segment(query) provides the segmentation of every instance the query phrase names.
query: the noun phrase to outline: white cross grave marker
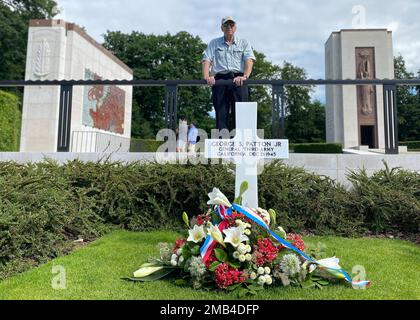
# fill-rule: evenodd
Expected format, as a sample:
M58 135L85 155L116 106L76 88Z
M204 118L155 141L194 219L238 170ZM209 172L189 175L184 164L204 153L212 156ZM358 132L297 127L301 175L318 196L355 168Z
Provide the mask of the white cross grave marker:
M244 193L243 198L242 205L252 208L258 208L258 188L257 184L258 172L258 161L261 159L289 159L289 140L270 140L260 139L257 135L257 103L254 102L236 103L236 134L234 139L207 139L205 142L205 157L215 159L234 159L236 166L235 189L235 197L238 197L240 193L240 187L243 182L247 181L249 185L248 190Z

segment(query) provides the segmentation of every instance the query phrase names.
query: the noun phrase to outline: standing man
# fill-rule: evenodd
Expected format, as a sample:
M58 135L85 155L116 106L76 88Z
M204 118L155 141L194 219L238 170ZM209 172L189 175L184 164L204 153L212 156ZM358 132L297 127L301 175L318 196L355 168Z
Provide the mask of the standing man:
M216 125L218 130L226 129L231 130L235 128L235 102L248 102L248 87L244 86L244 82L248 79L251 74L255 58L251 45L247 40L238 38L235 34L237 28L236 21L230 16L222 18L221 29L225 36L212 40L203 54L202 67L203 77L212 88L212 97L213 103L216 113ZM233 79L234 86L214 86L216 80L228 80ZM229 124L229 112L233 113L230 125ZM212 73L209 72L211 67Z
M189 127L188 134L188 152L191 153L195 153L196 149L195 149L196 147L198 135L198 129L195 127L194 122L192 122Z

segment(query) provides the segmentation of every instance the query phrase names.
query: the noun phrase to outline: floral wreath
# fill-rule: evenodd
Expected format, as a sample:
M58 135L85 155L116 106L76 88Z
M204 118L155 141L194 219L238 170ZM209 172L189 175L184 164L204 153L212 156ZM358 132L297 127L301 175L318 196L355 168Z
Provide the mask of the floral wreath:
M321 247L310 252L317 260L305 252L305 244L300 235L292 233L287 234L283 228L277 224L275 211L258 208L250 208L240 205L244 193L249 185L245 181L241 186L240 194L232 205L220 190L215 188L208 195L210 199L207 204L211 206L207 213L199 215L190 220L184 211L183 220L188 228L188 238L178 239L175 244L159 243L160 257L151 259L148 263L143 264L134 274L132 278L123 278L126 280L143 282L159 280L170 275L175 277L175 285L189 285L196 289L237 291L239 296L254 295L265 288L276 285L285 286L315 287L320 288L338 281L344 281L356 288L363 288L370 285L370 281L355 281L339 266L339 259L335 257L319 259L323 254Z

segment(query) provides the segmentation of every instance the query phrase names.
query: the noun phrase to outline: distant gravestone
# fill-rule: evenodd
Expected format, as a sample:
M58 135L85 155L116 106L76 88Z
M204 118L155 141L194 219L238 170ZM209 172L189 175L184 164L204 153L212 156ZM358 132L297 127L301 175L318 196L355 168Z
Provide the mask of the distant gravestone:
M236 136L232 139L207 139L205 142L205 157L213 159L234 159L236 164L235 187L235 196L237 197L240 193L240 186L245 181L249 182L249 187L243 196L242 204L249 207L254 208L258 208L258 161L264 159L287 159L289 156L289 144L288 140L270 140L260 139L257 135L257 103L251 102L245 103L236 103Z
M26 80L78 80L103 79L133 79L133 71L76 25L62 20L31 20L29 25L26 67ZM122 152L129 152L131 129L132 86L74 86L72 94L70 140L70 152L114 152L118 150ZM27 86L24 91L20 151L25 152L56 152L58 143L60 86Z

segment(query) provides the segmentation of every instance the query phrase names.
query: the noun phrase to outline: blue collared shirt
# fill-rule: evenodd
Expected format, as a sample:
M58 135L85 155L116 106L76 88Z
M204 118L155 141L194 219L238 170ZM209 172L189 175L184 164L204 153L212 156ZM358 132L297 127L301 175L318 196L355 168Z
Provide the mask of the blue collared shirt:
M250 59L256 60L252 47L249 41L237 38L235 35L233 44L229 46L225 41L224 36L212 40L209 44L207 48L203 53L203 61L206 60L210 61L212 65L212 70L214 74L231 72L238 73L244 73L245 62Z
M195 144L197 143L198 131L198 129L194 126L193 126L189 129L188 134L188 143Z

